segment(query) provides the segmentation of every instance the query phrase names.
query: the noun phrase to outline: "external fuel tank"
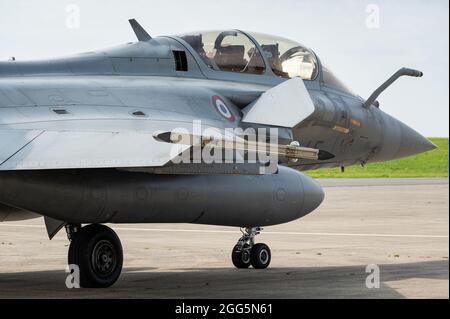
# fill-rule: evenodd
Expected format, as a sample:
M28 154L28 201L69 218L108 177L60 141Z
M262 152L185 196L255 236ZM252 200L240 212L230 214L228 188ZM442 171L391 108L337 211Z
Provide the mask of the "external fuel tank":
M233 226L261 226L285 223L301 217L309 213L319 206L325 195L317 182L296 170L281 166L276 174L264 175L158 175L141 172L129 172L112 169L80 170L69 171L59 170L31 171L12 171L0 172L0 202L56 219L73 223L191 223Z

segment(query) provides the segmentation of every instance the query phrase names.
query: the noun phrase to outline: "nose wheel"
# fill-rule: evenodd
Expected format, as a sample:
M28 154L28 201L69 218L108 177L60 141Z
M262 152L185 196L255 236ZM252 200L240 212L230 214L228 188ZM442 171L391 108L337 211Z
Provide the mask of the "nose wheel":
M114 284L121 274L123 259L123 253L121 244L119 238L113 230L106 226L98 224L92 224L87 226L80 228L69 236L71 240L68 257L68 263L79 266L79 282L81 287L90 288L99 288L108 287Z
M234 247L232 253L232 259L233 265L237 268L249 268L251 264L251 266L256 269L264 269L268 267L270 263L271 259L271 252L269 247L265 244L261 243L255 244L254 242L255 236L259 234L263 229L259 227L253 227L251 228L246 228L242 231L243 235L238 242Z

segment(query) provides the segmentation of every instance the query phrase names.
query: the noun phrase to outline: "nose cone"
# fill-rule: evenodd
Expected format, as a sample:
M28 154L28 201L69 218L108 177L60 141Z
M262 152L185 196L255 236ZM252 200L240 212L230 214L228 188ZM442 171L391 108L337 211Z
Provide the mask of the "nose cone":
M414 155L435 149L437 145L435 145L423 136L405 124L391 116L378 109L376 114L378 115L383 128L377 129L383 139L380 142L377 152L370 158L369 162L380 162L392 160Z
M303 216L313 211L323 202L324 198L324 192L320 184L315 180L309 177L305 176L304 175L303 182L304 200L302 210Z
M400 145L398 150L394 158L400 158L414 155L435 149L437 146L420 134L408 126L400 122L400 130L401 134Z

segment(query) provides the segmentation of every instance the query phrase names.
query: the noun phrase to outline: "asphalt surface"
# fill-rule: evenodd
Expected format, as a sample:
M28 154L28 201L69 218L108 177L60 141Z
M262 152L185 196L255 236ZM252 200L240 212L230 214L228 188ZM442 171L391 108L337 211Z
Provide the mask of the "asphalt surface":
M68 242L64 232L60 232L52 241L48 241L42 218L19 222L0 223L0 298L222 298L449 298L449 179L330 179L320 181L325 188L326 198L320 209L301 219L284 225L267 227L256 240L268 244L272 250L272 263L268 270L237 270L232 267L230 257L231 249L240 235L239 229L234 228L179 224L112 225L122 240L125 257L123 275L113 287L106 289L67 289L65 285ZM380 272L380 288L366 288L366 266L376 264Z

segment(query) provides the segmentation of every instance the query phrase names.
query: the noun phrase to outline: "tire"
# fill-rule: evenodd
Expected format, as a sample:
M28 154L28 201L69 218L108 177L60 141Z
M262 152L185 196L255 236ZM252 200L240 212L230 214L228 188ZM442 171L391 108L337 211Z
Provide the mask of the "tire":
M268 267L270 263L271 259L271 253L270 249L267 245L262 243L258 243L253 246L250 252L250 262L254 269L264 269Z
M80 286L86 288L104 288L113 285L117 280L121 273L123 262L123 252L120 240L114 231L105 225L93 224L84 227L76 234L71 242L69 249L68 260L69 264L73 264L78 265L80 277Z
M249 267L250 265L250 256L248 248L248 245L244 245L244 249L241 249L239 245L235 245L233 249L232 254L232 261L234 266L239 269L244 269Z

